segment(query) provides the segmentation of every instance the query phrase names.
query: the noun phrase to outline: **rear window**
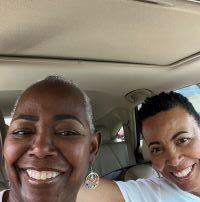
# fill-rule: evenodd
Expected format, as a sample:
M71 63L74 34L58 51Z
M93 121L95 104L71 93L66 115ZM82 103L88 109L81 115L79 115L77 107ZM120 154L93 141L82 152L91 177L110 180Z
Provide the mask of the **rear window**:
M124 132L123 125L116 134L113 141L116 142L124 142L125 140L124 136Z

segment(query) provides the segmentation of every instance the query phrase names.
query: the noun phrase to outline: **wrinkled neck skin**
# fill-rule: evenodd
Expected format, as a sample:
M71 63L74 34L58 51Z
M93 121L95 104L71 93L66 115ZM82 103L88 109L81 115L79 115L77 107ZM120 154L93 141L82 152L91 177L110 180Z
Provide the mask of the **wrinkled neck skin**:
M57 196L55 192L55 196L53 199L51 196L51 199L49 198L46 199L38 197L37 199L34 199L34 202L76 202L76 200L77 194L76 196L72 198L73 197L69 198L63 198L59 197L59 192ZM14 194L16 193L12 191L11 189L7 195L6 193L3 199L3 202L33 202L33 200L22 199L19 195L20 194Z

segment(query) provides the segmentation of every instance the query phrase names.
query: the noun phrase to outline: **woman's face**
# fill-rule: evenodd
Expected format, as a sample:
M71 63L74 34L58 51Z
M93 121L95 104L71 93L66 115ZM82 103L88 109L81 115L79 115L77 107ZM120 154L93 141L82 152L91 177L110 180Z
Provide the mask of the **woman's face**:
M191 115L186 112L183 108L179 107L175 107L169 110L161 112L143 121L143 134L145 138L149 148L151 156L152 163L155 169L161 173L165 177L174 183L182 189L186 191L191 192L195 194L200 195L200 162L199 163L200 155L200 131L199 127L197 123Z
M8 174L11 184L11 189L9 197L9 201L32 202L48 202L67 201L71 202L75 200L78 191L87 173L89 162L93 161L97 152L99 144L99 139L98 135L93 135L89 128L82 97L80 93L70 87L47 87L39 86L25 92L19 101L10 126L7 135L4 146L4 153Z

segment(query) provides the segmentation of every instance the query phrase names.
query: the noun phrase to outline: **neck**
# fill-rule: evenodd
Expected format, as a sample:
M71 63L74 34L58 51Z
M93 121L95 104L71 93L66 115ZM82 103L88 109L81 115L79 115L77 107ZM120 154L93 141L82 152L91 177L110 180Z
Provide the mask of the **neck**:
M6 191L3 196L3 202L33 202L33 200L29 200L20 198L19 196L17 197L13 195L10 191ZM49 199L49 198L46 199L42 198L34 199L34 202L52 202L50 201L55 202L76 202L76 197L68 199L62 199L58 198L54 197L56 198L51 199L53 198Z

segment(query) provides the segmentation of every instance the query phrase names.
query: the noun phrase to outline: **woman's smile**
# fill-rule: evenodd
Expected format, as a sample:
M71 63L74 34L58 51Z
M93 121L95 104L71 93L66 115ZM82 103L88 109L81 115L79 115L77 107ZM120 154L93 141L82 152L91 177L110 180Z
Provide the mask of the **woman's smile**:
M39 170L32 169L28 169L26 170L21 170L20 175L21 181L24 185L33 187L34 188L47 188L50 186L54 186L64 180L65 181L67 181L67 179L69 176L69 175L66 171L66 173L54 171L44 170L39 171Z
M171 172L171 174L177 178L181 179L187 177L189 177L191 174L193 170L193 166L196 164L193 165L188 167L177 172Z
M60 172L52 171L39 171L31 169L27 169L26 171L29 177L35 180L41 181L50 180L54 179L55 178L60 175L62 174Z
M66 201L70 202L75 201L77 193L87 174L89 163L93 161L97 153L99 141L99 137L93 134L90 128L86 113L84 97L78 89L68 84L58 81L52 81L42 81L24 92L17 103L9 129L5 143L5 148L4 152L11 185L12 193L15 200L8 201L23 202L21 201L29 202L33 201L35 202L54 201L62 202Z
M200 152L199 127L193 116L189 114L181 107L177 106L167 111L163 111L156 114L155 116L148 118L144 121L143 128L144 135L150 146L151 156L154 167L165 177L171 181L184 190L189 191L193 190L199 186L200 172L199 164Z

